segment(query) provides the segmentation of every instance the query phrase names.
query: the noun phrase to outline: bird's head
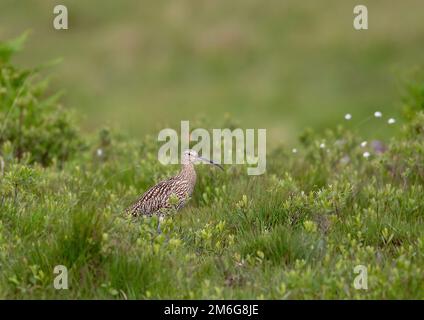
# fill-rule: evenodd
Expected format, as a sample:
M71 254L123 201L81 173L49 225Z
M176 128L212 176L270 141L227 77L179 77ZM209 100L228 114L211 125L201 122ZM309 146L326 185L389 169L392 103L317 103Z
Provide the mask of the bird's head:
M199 156L197 152L193 150L186 150L185 152L184 150L182 162L184 164L194 163L193 164L197 162L202 162L216 166L221 169L224 170L222 166L218 164L213 161Z

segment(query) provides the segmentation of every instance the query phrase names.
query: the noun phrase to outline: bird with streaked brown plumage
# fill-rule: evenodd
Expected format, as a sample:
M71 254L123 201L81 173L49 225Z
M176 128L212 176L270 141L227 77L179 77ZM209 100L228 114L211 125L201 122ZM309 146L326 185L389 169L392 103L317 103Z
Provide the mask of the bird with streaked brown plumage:
M128 213L134 216L147 216L158 215L161 217L165 216L173 207L178 210L184 206L192 195L196 182L196 172L194 166L195 162L204 162L218 167L223 170L222 166L208 159L199 156L195 150L186 150L183 154L181 171L175 176L160 182L148 190L131 206L127 210Z

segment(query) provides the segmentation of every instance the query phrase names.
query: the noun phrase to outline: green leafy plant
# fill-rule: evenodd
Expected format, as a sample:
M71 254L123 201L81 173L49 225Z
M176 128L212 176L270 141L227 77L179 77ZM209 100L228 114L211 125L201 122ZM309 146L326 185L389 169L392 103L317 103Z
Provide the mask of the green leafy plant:
M0 43L0 146L9 141L13 144L15 157L20 161L26 152L30 155L30 162L36 162L46 166L55 161L60 165L67 160L81 148L81 140L69 112L62 108L59 102L60 94L47 95L48 80L41 78L40 68L21 70L12 65L10 61L13 55L21 49L26 38L25 34L13 41Z

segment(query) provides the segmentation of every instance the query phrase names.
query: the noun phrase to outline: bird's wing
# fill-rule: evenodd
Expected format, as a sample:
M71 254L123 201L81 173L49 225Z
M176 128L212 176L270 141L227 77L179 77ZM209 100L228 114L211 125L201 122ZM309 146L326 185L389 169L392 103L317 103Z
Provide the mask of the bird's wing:
M127 211L132 215L137 216L142 214L147 215L151 215L163 208L169 207L168 199L171 195L173 191L173 178L162 181L152 187L143 194Z

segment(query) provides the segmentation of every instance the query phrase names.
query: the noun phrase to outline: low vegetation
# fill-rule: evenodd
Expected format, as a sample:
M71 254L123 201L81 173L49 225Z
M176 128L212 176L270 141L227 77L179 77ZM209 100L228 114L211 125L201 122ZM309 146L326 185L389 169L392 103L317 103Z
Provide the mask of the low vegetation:
M139 142L103 129L94 137L80 134L67 110L61 108L56 95L49 96L47 82L39 77L38 70L19 70L10 63L10 55L19 48L20 40L0 45L0 298L94 298L141 299L174 298L323 299L424 298L424 81L409 85L403 120L395 124L403 128L384 143L384 148L378 148L370 142L365 145L357 132L341 127L321 133L305 132L295 153L282 146L269 152L267 173L258 177L247 176L244 166L226 166L225 174L204 166L198 166L198 183L192 199L185 209L162 223L162 234L157 234L157 219L130 219L123 214L125 208L151 185L177 171L178 167L160 165L157 159L158 144L152 135ZM67 266L69 274L69 290L56 290L53 286L55 265ZM368 271L368 290L356 290L353 285L356 265L365 265Z

